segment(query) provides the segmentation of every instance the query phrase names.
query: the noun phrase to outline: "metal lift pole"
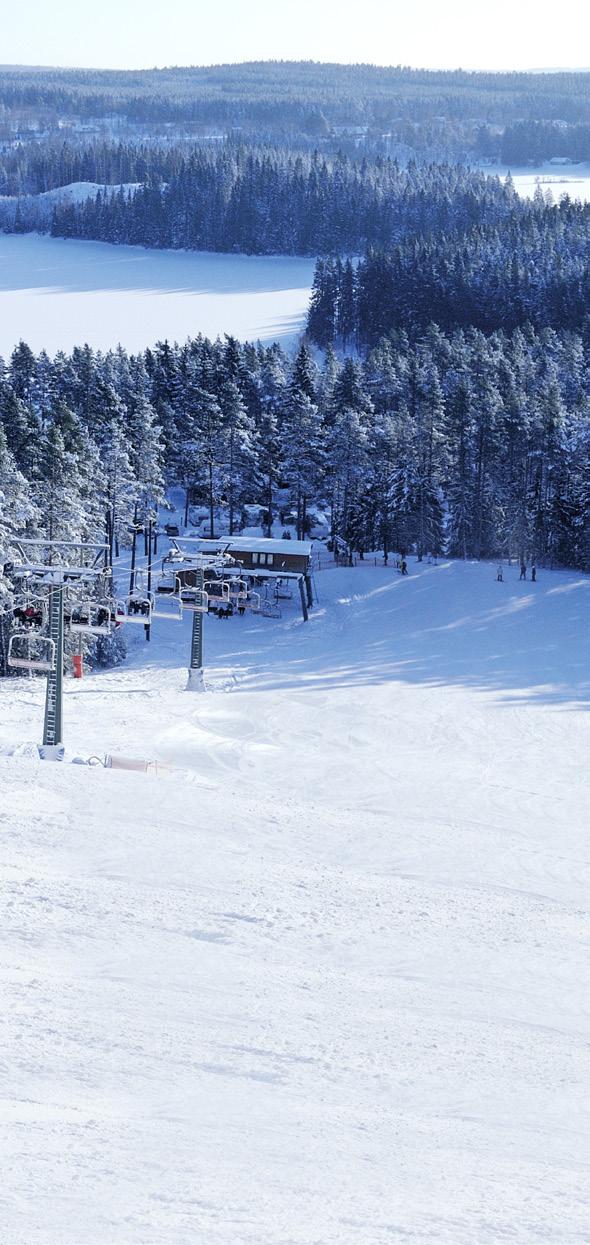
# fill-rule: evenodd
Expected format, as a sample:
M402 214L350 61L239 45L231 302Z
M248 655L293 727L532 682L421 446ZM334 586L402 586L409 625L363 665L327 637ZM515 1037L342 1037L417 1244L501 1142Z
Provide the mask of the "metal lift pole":
M191 643L190 666L188 672L187 690L205 691L203 672L203 613L196 610L193 614ZM204 590L204 569L200 567L195 570L195 585L198 598L202 603Z
M63 673L64 651L64 590L63 583L55 583L50 586L49 599L49 636L55 646L55 666L47 673L47 681L43 736L43 746L55 747L62 743L63 729Z

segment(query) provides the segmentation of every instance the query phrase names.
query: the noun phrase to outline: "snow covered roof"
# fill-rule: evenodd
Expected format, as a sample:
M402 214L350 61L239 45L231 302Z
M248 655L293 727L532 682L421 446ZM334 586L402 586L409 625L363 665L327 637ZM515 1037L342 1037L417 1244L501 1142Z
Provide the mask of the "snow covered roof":
M310 557L312 552L312 542L307 540L303 541L292 539L277 539L252 536L226 536L215 539L174 537L174 544L179 546L185 543L190 544L196 551L205 552L219 549L231 552L252 552L290 555L295 556Z
M293 539L280 539L243 536L245 537L227 537L229 550L241 550L251 552L260 552L297 555L307 557L311 556L312 548L312 542Z

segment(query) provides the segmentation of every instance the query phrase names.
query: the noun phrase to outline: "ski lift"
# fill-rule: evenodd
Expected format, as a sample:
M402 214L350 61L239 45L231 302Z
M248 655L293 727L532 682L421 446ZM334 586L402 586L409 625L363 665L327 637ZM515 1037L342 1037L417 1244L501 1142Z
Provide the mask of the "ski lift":
M253 613L261 613L261 597L259 592L255 591L250 591L247 596L246 602L245 604L250 608Z
M180 582L177 574L173 569L167 570L163 568L156 585L156 593L162 595L179 595L180 589Z
M55 669L56 661L56 643L48 637L38 635L28 629L23 629L13 633L9 640L7 659L8 666L19 669L49 673Z
M278 579L276 582L276 595L278 599L293 599L293 594L291 584L289 580Z
M184 591L187 595L183 595L181 601L182 607L189 612L206 614L209 610L210 596L205 590L195 588L187 589L185 585Z
M33 596L26 593L16 599L13 609L13 616L19 628L40 629L47 623L47 598L42 596Z
M152 610L152 617L155 619L165 619L182 622L184 604L180 596L173 593L168 595L164 600L160 599L153 593L150 595Z
M238 601L247 599L247 594L248 586L246 581L238 577L233 577L223 583L227 583L228 587L229 598Z
M228 580L223 580L220 579L211 581L205 581L204 586L205 590L208 591L210 597L215 598L225 603L230 601L230 585Z
M266 600L262 602L261 612L263 617L279 619L282 617L281 609L277 603Z
M119 624L129 623L146 626L150 625L152 617L152 602L150 597L135 593L129 595L125 601L117 601L115 605L115 616L114 621Z
M264 592L263 603L266 603L276 605L278 600L278 594L277 581L270 580L265 582L264 587Z
M111 634L112 607L113 603L109 600L99 601L84 600L72 606L69 624L70 632L97 635L107 635Z

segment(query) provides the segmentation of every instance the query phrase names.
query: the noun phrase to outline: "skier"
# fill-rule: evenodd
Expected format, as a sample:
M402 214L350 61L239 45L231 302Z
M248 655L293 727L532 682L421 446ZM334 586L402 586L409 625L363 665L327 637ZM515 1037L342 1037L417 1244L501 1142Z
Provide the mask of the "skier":
M536 581L536 566L533 562L533 564L531 568L531 580L534 584Z
M400 567L401 575L408 575L407 562L404 556L401 561Z
M520 572L519 581L526 580L527 569L525 562L521 560L520 568Z
M501 564L499 564L497 570L497 582L503 582L503 568Z

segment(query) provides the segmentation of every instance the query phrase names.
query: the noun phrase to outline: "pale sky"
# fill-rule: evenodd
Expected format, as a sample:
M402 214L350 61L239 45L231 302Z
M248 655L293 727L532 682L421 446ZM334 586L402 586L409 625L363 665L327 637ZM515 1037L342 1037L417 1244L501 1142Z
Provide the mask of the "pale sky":
M487 5L467 0L201 0L11 0L4 0L0 39L0 63L131 68L275 59L356 62L436 68L516 69L590 66L590 4L580 0L490 0Z

